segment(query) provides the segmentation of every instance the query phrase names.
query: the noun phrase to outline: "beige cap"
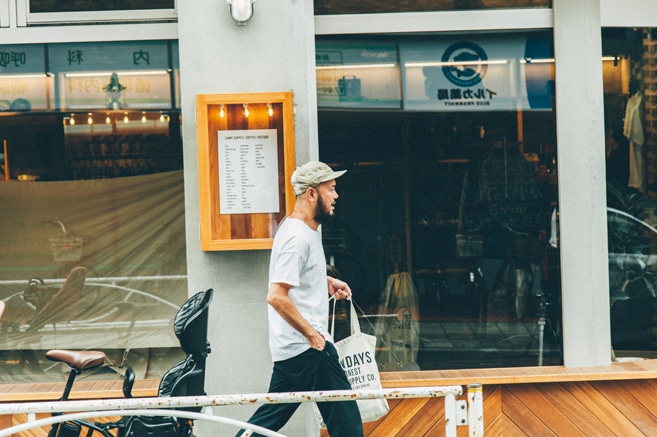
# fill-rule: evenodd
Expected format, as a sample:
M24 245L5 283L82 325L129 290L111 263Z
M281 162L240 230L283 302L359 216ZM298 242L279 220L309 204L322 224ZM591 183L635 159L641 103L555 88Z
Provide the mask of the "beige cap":
M306 192L308 188L313 188L324 182L335 179L346 173L346 170L338 171L333 171L327 164L317 161L311 161L297 168L292 175L291 180L296 197Z

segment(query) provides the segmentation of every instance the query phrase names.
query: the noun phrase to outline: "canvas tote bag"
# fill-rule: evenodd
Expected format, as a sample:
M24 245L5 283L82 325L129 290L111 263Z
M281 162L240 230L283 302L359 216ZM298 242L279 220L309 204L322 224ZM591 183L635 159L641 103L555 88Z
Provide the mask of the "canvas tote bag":
M360 327L354 303L350 299L350 315L351 335L336 343L335 347L339 356L340 363L350 383L353 390L376 390L382 388L378 367L375 358L376 337L368 334L362 333ZM369 399L365 400L356 400L363 422L370 422L378 420L387 414L389 410L387 399ZM326 428L316 403L313 406L316 419L322 429ZM333 314L333 321L331 327L331 334L333 337L335 314L335 303L334 301Z

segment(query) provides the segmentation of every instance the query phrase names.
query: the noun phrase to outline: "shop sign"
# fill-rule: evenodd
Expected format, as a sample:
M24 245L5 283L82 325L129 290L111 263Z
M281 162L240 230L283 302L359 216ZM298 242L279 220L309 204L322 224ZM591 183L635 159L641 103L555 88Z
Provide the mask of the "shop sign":
M57 72L57 102L59 108L72 109L100 108L113 109L142 108L171 108L171 81L169 68L167 42L163 41L139 41L134 42L100 43L76 43L52 45L49 49L49 58L52 71Z
M513 35L494 37L489 36L444 38L400 43L400 52L404 109L415 110L463 111L521 110L552 110L553 61L551 55L551 44L549 38L542 36Z
M327 107L400 108L401 101L396 44L380 42L360 42L354 43L338 41L323 41L316 44L316 78L318 107Z
M52 78L46 75L44 47L41 43L31 45L0 45L0 111L17 111L35 109L46 109L48 105L48 93L49 85L52 85Z

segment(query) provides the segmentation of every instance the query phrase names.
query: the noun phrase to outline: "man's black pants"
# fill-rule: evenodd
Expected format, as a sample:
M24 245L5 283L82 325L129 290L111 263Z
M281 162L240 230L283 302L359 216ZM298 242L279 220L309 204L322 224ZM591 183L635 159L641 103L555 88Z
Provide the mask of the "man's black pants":
M283 361L275 362L268 392L270 393L333 390L351 390L351 386L339 362L337 352L334 345L327 341L325 348L322 352L311 348L297 356ZM318 406L331 437L363 437L363 431L361 418L356 401L318 402ZM283 404L265 404L260 407L247 422L275 431L280 430L289 420L300 404L296 403L285 403ZM240 431L237 436L241 435L244 431Z

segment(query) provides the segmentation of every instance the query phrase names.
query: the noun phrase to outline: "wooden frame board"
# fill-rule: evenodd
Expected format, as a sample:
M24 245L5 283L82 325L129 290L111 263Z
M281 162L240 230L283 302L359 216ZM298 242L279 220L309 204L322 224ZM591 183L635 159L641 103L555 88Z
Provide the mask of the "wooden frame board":
M206 251L270 249L276 229L285 216L292 212L295 198L292 186L289 182L295 167L293 98L292 92L273 92L269 93L223 94L197 94L196 113L197 117L200 209L200 226L201 248ZM263 149L262 141L267 141L265 159L260 155ZM251 201L250 196L259 199L264 193L275 193L262 199ZM252 213L248 208L257 203Z

